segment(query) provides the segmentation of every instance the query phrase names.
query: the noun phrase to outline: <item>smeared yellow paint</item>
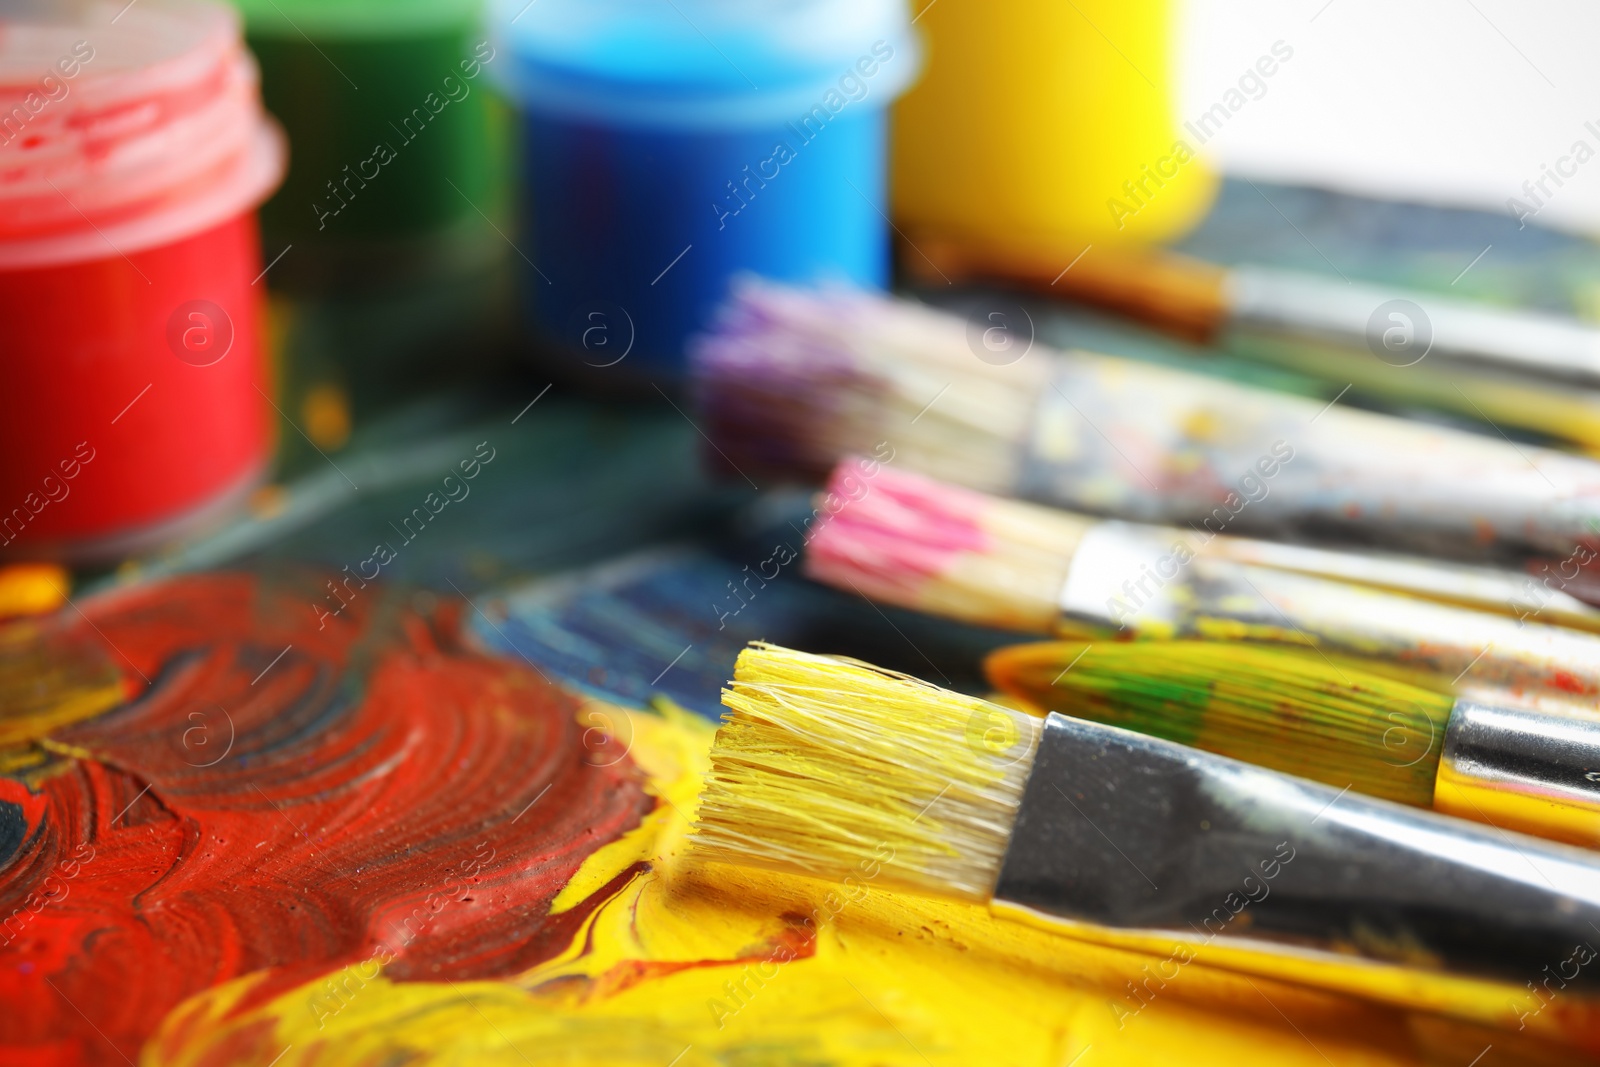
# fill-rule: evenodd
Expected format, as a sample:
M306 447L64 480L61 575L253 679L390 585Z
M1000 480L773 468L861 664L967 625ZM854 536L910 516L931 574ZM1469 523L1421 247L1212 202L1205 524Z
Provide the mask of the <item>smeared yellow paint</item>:
M320 448L336 450L343 447L351 434L351 413L349 400L343 388L333 383L319 383L308 390L302 398L300 410L308 437Z
M116 706L125 696L123 677L98 646L68 641L43 622L20 619L0 628L0 771L30 765L34 759L21 753L4 751L10 747L38 741L54 730L95 716Z
M0 619L18 616L47 614L60 608L65 602L71 582L69 573L62 567L51 564L17 564L0 568Z
M327 975L256 1006L240 1007L261 978L249 976L195 997L176 1010L142 1052L141 1067L188 1067L277 1060L277 1067L480 1064L496 1067L566 1064L672 1067L785 1064L851 1067L969 1067L982 1064L1099 1067L1170 1062L1191 1065L1411 1065L1466 1061L1491 1042L1499 1064L1568 1062L1573 1054L1517 1033L1476 1027L1207 966L1207 949L1169 981L1157 976L1162 956L1070 939L998 919L981 907L927 900L868 886L852 901L825 883L724 866L694 866L683 846L711 739L711 726L667 706L655 712L612 710L632 728L631 752L667 804L623 840L593 854L561 903L598 889L642 857L652 866L598 906L566 952L533 970L503 981L393 983L356 967L331 977L351 991L336 1013L310 1008Z
M648 790L664 800L636 829L593 853L552 903L551 914L560 914L578 905L630 867L662 854L673 855L679 850L699 794L699 784L709 766L709 740L714 730L708 722L659 697L653 705L657 714L634 715L622 708L611 713L625 717L629 728L615 732L629 738L628 754L649 774Z

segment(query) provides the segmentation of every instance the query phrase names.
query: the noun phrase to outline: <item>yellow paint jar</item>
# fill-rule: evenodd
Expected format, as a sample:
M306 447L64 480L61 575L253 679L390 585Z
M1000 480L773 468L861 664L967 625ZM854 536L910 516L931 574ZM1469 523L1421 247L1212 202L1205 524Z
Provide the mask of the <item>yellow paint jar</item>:
M1145 244L1175 239L1197 223L1215 196L1217 178L1193 153L1196 141L1182 132L1174 113L1172 3L1163 0L916 0L927 41L926 69L919 83L894 106L892 194L896 218L913 242L937 239L987 253L1063 254L1063 266L1088 243Z

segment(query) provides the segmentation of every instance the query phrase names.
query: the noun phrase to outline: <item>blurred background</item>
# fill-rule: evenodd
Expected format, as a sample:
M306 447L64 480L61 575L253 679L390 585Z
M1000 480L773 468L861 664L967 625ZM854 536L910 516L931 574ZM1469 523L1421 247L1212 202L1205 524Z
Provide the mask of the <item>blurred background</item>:
M5 1L0 56L0 313L6 320L0 525L9 611L49 610L65 595L224 566L362 568L379 536L400 535L379 571L402 585L502 593L512 585L686 539L724 557L800 516L836 458L898 439L906 468L954 483L1115 519L1199 522L1305 403L1328 438L1303 487L1243 513L1233 532L1284 542L1411 552L1532 575L1587 542L1588 455L1600 448L1600 255L1589 236L1600 209L1600 118L1581 46L1594 13L1577 5L1178 2L973 3L830 0L751 5L714 0L266 0ZM1055 350L1075 347L1161 371L1126 402L1088 381L1071 398L1077 430L1050 429ZM504 459L422 538L400 521L466 458L468 437ZM1416 462L1384 477L1365 460L1323 469L1348 443ZM1559 592L1590 597L1583 560ZM917 303L953 317L904 319ZM1348 423L1360 409L1398 422Z
M1213 142L1221 169L1262 179L1320 185L1380 197L1504 211L1507 198L1526 198L1521 185L1555 162L1594 119L1592 70L1582 59L1582 44L1597 17L1592 8L1578 3L1416 3L1397 7L1375 3L1234 4L1201 0L1180 6L1181 115L1203 111L1254 57L1251 43L1260 36L1285 38L1296 46L1295 72ZM1596 226L1596 177L1578 173L1538 221L1543 224L1591 234Z

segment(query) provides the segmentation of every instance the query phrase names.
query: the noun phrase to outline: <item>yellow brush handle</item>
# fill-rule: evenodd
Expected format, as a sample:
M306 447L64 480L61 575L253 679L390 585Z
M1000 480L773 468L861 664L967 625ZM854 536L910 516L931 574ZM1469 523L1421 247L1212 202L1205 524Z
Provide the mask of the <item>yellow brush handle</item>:
M1093 944L1138 952L1155 957L1144 982L1122 1006L1130 1013L1138 1013L1146 999L1155 1000L1167 984L1182 981L1182 973L1190 964L1279 980L1367 999L1372 1001L1570 1043L1600 1046L1600 1002L1580 995L1565 994L1563 1013L1541 1013L1543 1001L1524 987L1455 975L1422 972L1333 953L1269 945L1231 937L1210 938L1161 930L1120 930L1066 919L999 901L990 904L990 911L998 917Z

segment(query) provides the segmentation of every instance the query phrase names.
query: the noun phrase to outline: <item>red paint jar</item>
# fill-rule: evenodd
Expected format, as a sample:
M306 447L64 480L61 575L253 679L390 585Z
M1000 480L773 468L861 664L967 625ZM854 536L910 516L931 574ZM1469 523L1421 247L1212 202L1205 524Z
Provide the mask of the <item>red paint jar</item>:
M135 5L89 4L77 9L78 22L0 22L0 563L26 556L84 560L113 558L172 537L242 497L264 474L270 451L272 420L261 327L262 267L254 210L280 181L285 160L281 136L262 113L255 70L231 8L189 0L141 0Z

